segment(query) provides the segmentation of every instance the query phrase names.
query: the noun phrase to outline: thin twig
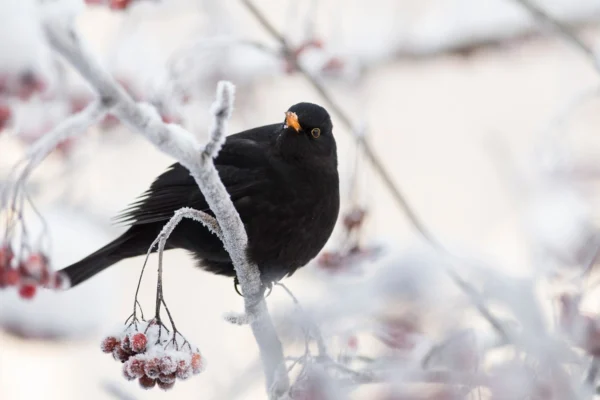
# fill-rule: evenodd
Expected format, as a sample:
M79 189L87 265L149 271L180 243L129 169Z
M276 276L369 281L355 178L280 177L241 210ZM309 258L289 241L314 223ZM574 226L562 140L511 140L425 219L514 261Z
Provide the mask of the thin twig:
M163 256L168 239L183 218L189 218L201 223L222 240L222 232L218 223L213 217L202 211L196 210L188 207L184 207L176 211L174 215L163 227L157 238L153 242L148 250L147 255L151 252L158 241L158 248L157 250L159 259L158 264L158 275L156 297L155 319L160 320L160 312L161 304L165 308L175 334L177 331L174 321L164 298L162 281L163 279ZM213 150L214 154L218 151ZM205 152L210 151L205 149Z
M595 69L600 73L600 62L594 50L588 45L569 27L556 19L541 7L530 0L512 0L523 7L537 20L551 27L564 39L585 56L586 56Z
M597 357L593 357L592 362L591 360L590 366L586 374L585 381L587 384L593 387L595 384L598 373L600 370L600 361Z
M310 334L316 341L319 354L319 357L328 357L327 348L321 332L317 324L313 321L302 307L299 301L287 286L282 283L278 282L277 285L283 288L287 294L291 297L295 305L298 309L304 316L310 326L309 329Z

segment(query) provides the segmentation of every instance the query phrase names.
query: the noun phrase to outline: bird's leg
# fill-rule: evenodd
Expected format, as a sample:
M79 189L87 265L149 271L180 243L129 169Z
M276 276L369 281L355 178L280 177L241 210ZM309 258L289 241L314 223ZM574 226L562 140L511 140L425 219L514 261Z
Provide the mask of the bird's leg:
M268 282L270 283L262 283L261 286L261 290L264 295L264 292L268 290L267 294L264 296L265 298L269 297L272 292L273 286L273 282Z

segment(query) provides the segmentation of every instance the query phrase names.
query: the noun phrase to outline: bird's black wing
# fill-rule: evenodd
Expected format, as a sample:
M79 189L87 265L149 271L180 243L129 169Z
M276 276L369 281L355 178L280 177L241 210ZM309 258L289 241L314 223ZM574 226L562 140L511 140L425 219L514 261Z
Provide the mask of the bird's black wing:
M233 202L246 198L261 190L261 186L264 182L261 177L269 167L268 154L268 148L273 136L274 129L269 126L259 128L229 136L215 161L219 175ZM133 203L115 218L116 223L127 223L133 225L138 225L169 220L176 210L183 207L189 207L212 214L205 199L188 170L179 163L175 163L152 183L149 189L145 192Z

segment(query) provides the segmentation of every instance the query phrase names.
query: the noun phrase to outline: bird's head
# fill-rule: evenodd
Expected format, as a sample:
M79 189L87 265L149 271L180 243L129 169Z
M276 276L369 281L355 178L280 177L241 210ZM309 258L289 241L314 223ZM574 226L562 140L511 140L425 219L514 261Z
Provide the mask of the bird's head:
M331 157L337 159L335 138L333 136L333 127L331 119L327 111L322 107L316 104L303 102L294 105L285 112L285 118L282 126L281 145L289 152L310 156Z

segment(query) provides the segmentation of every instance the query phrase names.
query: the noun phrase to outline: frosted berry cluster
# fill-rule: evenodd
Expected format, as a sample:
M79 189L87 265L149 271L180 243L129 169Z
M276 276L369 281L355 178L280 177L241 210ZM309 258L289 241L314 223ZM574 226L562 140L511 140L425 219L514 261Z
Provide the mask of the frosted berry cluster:
M0 289L12 287L16 287L20 296L24 299L32 299L36 294L39 286L55 289L63 288L66 283L60 274L52 271L49 265L48 259L43 253L32 253L25 257L19 258L15 257L15 253L9 245L0 246Z
M17 98L23 101L29 100L34 94L45 92L47 88L47 82L39 75L29 70L25 70L17 74L8 74L4 73L0 74L0 95Z
M46 91L46 82L38 75L30 71L24 71L19 74L8 74L4 72L0 73L0 131L9 126L13 116L13 111L6 98L17 98L22 101L29 100L34 94Z
M169 390L174 386L177 379L185 380L202 372L204 368L205 362L198 349L194 347L177 333L174 338L166 329L153 321L136 323L132 325L119 335L109 336L102 341L101 348L103 352L112 354L115 360L123 362L123 375L128 380L137 380L142 388L149 389L156 387L165 390Z

